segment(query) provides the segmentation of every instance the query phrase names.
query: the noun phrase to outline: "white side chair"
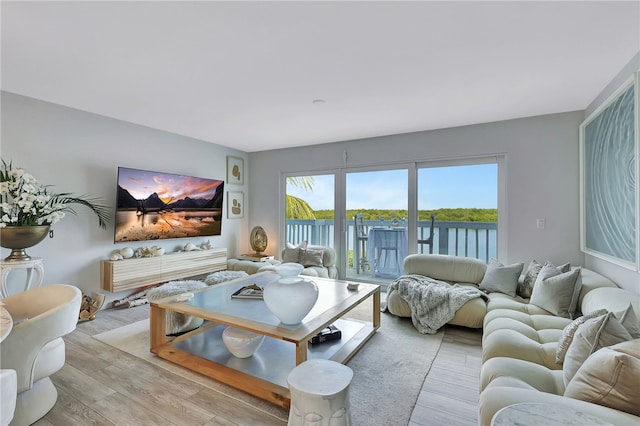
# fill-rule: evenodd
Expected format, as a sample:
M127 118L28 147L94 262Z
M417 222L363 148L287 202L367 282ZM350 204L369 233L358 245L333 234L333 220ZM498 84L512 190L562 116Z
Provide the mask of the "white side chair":
M0 426L5 426L9 425L13 418L16 404L17 394L17 376L15 370L9 369L2 369L0 372Z
M71 285L55 284L33 289L2 299L6 309L11 314L14 323L13 328L0 347L0 368L16 370L17 377L17 399L12 426L30 425L42 417L55 405L57 398L57 391L49 376L62 368L65 362L65 345L62 337L75 329L79 314L82 296L80 289Z

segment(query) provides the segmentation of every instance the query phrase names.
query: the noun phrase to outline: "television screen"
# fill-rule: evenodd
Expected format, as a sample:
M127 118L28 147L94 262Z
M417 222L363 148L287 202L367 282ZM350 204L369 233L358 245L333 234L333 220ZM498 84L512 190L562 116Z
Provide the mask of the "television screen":
M114 242L139 241L191 237L214 236L221 234L221 228L224 185L224 181L120 167L118 167L118 186Z

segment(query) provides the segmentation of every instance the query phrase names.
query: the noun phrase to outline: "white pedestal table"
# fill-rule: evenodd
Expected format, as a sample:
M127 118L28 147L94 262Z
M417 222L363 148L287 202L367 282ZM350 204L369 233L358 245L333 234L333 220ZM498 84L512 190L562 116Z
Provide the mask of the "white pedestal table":
M29 260L13 261L0 260L1 282L0 294L3 299L9 296L8 285L8 279L11 272L22 269L26 270L26 278L23 291L38 287L42 285L44 273L43 259L34 257Z

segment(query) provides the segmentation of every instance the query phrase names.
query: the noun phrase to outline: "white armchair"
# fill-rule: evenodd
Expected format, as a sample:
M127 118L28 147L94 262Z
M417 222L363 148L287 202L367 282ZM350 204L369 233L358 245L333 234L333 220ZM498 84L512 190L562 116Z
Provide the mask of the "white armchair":
M82 294L77 287L61 284L55 284L32 289L3 299L6 310L11 314L14 323L12 331L0 345L0 368L16 370L17 376L17 398L14 416L11 424L16 426L29 425L41 418L55 405L57 398L57 391L49 376L62 368L65 362L65 345L62 337L75 329L81 304Z

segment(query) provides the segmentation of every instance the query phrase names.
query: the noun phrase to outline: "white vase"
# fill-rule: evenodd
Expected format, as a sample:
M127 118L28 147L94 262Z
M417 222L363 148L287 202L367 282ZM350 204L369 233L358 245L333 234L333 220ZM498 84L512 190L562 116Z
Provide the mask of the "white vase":
M317 301L318 295L318 289L316 284L312 281L296 276L294 277L284 277L269 283L265 286L263 296L264 301L269 309L283 324L290 325L299 324L303 319L311 310Z

